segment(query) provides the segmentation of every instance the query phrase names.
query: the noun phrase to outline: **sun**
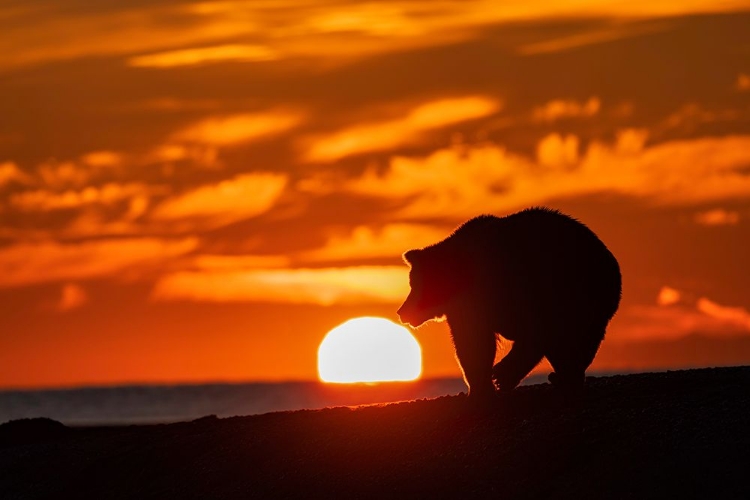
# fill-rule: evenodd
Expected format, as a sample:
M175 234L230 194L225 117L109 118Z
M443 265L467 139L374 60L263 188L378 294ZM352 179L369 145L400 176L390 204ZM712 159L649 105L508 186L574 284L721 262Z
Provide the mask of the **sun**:
M421 347L409 330L384 318L374 317L359 317L347 321L329 331L321 343L318 352L318 370L320 379L325 382L348 383L364 382L407 381L415 380L420 377L422 369Z

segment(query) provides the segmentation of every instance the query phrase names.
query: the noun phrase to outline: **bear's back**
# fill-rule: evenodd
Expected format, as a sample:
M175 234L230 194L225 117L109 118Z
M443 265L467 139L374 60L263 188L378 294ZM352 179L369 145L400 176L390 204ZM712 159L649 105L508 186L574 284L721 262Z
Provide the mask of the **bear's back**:
M606 251L606 247L590 229L579 221L558 211L542 207L534 207L503 217L488 215L482 215L469 220L461 226L446 240L458 246L475 248L495 252L498 245L516 254L524 255L528 252L536 254L542 250L557 254L573 250L579 253L593 253Z
M617 261L601 240L587 226L575 219L552 209L535 207L503 217L484 215L467 221L446 240L451 247L463 249L467 262L489 287L507 286L516 300L560 303L562 308L567 301L596 301L605 315L613 312L618 308L621 291L621 276ZM503 290L496 292L505 295Z

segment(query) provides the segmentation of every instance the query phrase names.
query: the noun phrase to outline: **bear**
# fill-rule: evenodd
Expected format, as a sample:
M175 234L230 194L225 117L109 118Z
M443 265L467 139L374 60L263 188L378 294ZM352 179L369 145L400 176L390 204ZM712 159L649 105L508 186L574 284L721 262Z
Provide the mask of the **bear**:
M593 231L581 222L556 210L544 207L532 207L507 216L480 215L462 224L447 238L430 246L405 252L402 259L410 266L409 279L411 290L398 312L401 322L415 328L430 320L446 320L449 327L457 360L462 370L470 398L476 400L514 389L545 356L554 370L548 377L554 387L583 388L586 370L592 362L604 337L606 328L618 309L622 292L620 267L615 257ZM493 366L499 335L513 342L510 352Z

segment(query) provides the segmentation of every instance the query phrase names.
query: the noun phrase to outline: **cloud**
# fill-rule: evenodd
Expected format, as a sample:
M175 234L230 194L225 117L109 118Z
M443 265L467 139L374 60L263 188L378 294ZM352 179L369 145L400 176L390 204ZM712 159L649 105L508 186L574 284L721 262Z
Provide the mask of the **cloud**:
M395 223L386 225L378 229L363 225L354 227L349 234L331 236L323 247L301 254L303 259L318 261L343 261L382 257L391 257L398 256L406 250L405 244L415 248L421 248L437 242L448 236L450 232L433 226L420 224L401 224Z
M171 135L171 142L205 144L219 146L230 146L240 144L286 132L300 124L303 118L301 114L295 112L278 110L254 113L248 113L211 117L193 124Z
M739 213L735 211L730 211L718 208L696 214L694 218L695 222L701 225L711 226L728 225L734 225L738 224L740 217Z
M736 109L712 110L707 110L695 103L687 103L668 116L656 129L657 132L673 129L681 129L689 132L693 131L701 125L710 123L732 121L737 120L741 115L740 111Z
M231 270L261 268L259 269L280 268L284 268L289 266L290 260L289 256L277 255L220 255L205 254L196 256L192 261L193 266L199 269L212 271L221 270Z
M584 117L590 117L596 115L600 110L601 106L601 102L598 97L591 97L585 102L579 102L572 100L564 100L560 99L549 101L543 106L535 108L532 115L535 121L553 122L563 118Z
M128 59L128 65L135 67L169 68L180 66L189 66L228 61L251 62L266 61L278 59L279 55L273 50L268 47L260 45L234 44L226 44L216 46L200 47L167 51L132 57Z
M166 275L157 282L151 294L152 299L158 301L183 300L217 302L239 302L244 301L261 302L306 303L321 305L361 303L401 302L408 292L408 269L404 266L360 266L341 268L248 270L184 271Z
M171 5L151 5L138 8L123 4L121 9L114 5L108 9L84 10L72 8L63 10L39 8L29 12L5 12L0 16L6 36L0 42L0 50L10 55L0 63L1 68L97 56L125 55L213 41L217 39L250 34L256 31L247 19L217 19L190 11L189 6ZM45 33L45 37L32 36L28 30L11 28L28 23L27 16L34 16L34 32ZM13 46L16 50L10 51Z
M674 339L696 334L726 336L750 333L750 313L745 308L721 305L705 297L697 297L693 294L664 285L659 292L656 306L646 305L638 305L622 308L612 325L612 339L621 340Z
M42 163L37 167L35 183L51 189L59 191L68 188L81 188L90 184L95 180L109 174L123 163L123 155L114 151L104 150L88 152L75 160L58 161L54 159L50 159Z
M560 134L554 133L542 139L537 146L537 160L540 165L553 167L557 167L576 164L578 161L579 138L574 135L570 134L563 138Z
M431 101L412 108L405 116L396 119L362 124L350 127L328 135L324 135L310 140L310 145L304 155L305 160L315 162L331 162L347 156L364 153L389 150L395 147L418 142L426 132L463 122L489 116L500 109L500 102L482 95Z
M660 290L657 299L657 304L661 306L669 306L680 302L681 298L681 293L677 290L668 286L663 286Z
M94 168L111 167L117 166L122 162L123 158L122 154L113 151L105 150L100 150L98 151L93 151L82 156L81 159L84 163Z
M58 162L54 160L50 160L40 165L37 170L38 175L44 185L54 189L62 189L68 187L74 187L79 188L86 185L91 178L91 169L72 161Z
M737 90L742 91L746 91L750 90L750 75L742 73L738 75L736 82L736 86Z
M561 52L587 46L600 44L622 39L666 30L668 27L666 23L657 23L626 25L610 25L603 29L599 29L539 42L529 43L518 48L518 54L528 56ZM641 14L647 14L643 10Z
M13 183L22 184L29 184L31 180L30 176L21 171L15 163L11 162L0 163L0 188L2 188Z
M61 296L56 308L59 312L64 312L79 308L86 304L88 301L88 295L82 287L74 283L67 283L62 287Z
M733 324L750 332L750 313L744 307L732 307L719 304L704 297L697 300L697 309L701 312L711 317L727 323Z
M632 130L621 133L614 145L593 141L576 164L561 168L549 168L535 163L523 156L510 153L500 146L485 144L471 147L457 146L438 150L425 157L393 157L384 172L367 169L361 177L345 182L344 189L354 193L405 202L405 207L398 212L397 216L426 218L443 216L464 217L486 212L506 212L556 199L601 193L615 194L645 199L660 205L687 205L747 198L750 194L750 175L745 171L750 160L750 136L745 135L678 140L645 147L645 136ZM565 140L560 139L562 154L550 155L565 158ZM568 146L568 159L573 159L573 146Z
M67 190L63 192L56 192L48 189L28 190L12 195L9 200L10 205L19 211L34 212L46 212L56 210L77 208L88 205L99 204L110 204L134 197L142 197L154 190L143 184L137 183L122 184L114 183L108 183L102 186L91 186L78 190Z
M747 334L749 330L747 325L710 315L689 305L653 306L639 305L621 308L611 326L608 333L608 338L615 341L629 341L655 339L674 339L681 338L696 334L702 334L714 336L732 336L740 334Z
M197 247L198 241L194 238L167 240L155 238L132 238L128 239L97 240L79 243L64 244L55 242L24 242L0 248L0 288L13 287L47 282L103 278L123 277L128 272L149 270L173 258L190 252Z
M310 2L306 0L275 0L251 3L231 1L132 5L123 3L110 5L105 9L57 9L38 6L21 9L13 7L0 9L0 27L4 34L0 42L0 69L82 58L120 56L129 60L147 53L163 53L201 50L195 46L245 46L244 40L250 37L255 43L287 57L353 58L455 42L479 36L485 26L507 22L558 17L611 18L641 18L684 15L692 13L739 11L746 8L746 2L733 0L725 2L702 0L683 2L668 0L621 2L547 0L501 3L485 0L458 3L444 2L397 2L386 4L351 4ZM633 29L621 26L609 26L605 29L530 45L521 49L523 53L541 53L561 50L633 35ZM32 18L34 30L17 28L28 24Z
M168 199L156 207L151 215L154 220L169 221L185 219L202 219L210 226L215 227L262 214L270 209L281 195L287 183L287 175L265 172L259 172L239 175L218 183L199 187Z

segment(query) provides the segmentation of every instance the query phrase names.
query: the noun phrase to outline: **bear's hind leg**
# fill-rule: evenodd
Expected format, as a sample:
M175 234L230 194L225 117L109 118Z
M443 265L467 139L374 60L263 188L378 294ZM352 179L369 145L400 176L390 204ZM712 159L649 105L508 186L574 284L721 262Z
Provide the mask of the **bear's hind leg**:
M585 379L585 371L593 361L603 337L603 330L597 329L592 335L586 336L578 342L570 341L557 343L547 347L546 356L554 371L549 375L548 379L552 385L563 388L578 388L583 386ZM563 334L557 338L564 339Z
M476 400L483 399L493 396L495 391L492 382L492 366L496 351L495 333L466 325L451 324L449 318L449 325L457 359L463 372L465 381L469 389L469 397Z
M495 384L500 391L509 391L516 387L543 358L543 351L531 342L515 341L507 355L500 360L493 368L493 377Z

